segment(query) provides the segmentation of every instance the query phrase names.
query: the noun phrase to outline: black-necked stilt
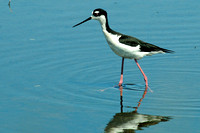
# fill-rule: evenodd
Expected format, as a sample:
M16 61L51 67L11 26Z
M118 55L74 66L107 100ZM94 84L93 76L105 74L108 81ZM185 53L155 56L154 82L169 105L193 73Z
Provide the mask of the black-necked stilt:
M149 43L147 43L134 37L122 34L113 30L109 27L107 13L105 10L98 8L100 9L96 9L92 12L92 16L81 22L73 26L74 27L75 27L83 23L92 19L97 20L100 22L102 29L102 30L109 45L113 52L118 55L122 57L121 75L119 83L119 86L121 86L123 82L123 74L124 58L133 59L134 59L137 65L144 77L145 82L147 89L148 87L148 82L147 77L141 68L137 61L145 56L148 56L159 53L172 53L173 51L162 48L159 47Z

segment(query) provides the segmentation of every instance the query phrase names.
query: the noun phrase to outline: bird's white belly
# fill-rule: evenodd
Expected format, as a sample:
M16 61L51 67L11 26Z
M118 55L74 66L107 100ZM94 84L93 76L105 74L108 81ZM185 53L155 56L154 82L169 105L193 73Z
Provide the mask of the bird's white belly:
M109 45L113 52L118 55L125 58L136 59L140 59L148 53L146 52L140 52L140 47L139 45L135 47L130 46L123 44L118 41L121 36L113 35L107 32L104 32L104 34Z

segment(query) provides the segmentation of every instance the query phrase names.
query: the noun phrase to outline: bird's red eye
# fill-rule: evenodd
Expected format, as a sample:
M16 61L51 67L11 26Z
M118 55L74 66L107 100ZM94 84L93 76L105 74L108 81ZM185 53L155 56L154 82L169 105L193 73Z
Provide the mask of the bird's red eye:
M94 13L94 16L98 16L100 14L98 13Z
M98 11L94 11L93 14L95 16L99 16L100 14L100 12Z

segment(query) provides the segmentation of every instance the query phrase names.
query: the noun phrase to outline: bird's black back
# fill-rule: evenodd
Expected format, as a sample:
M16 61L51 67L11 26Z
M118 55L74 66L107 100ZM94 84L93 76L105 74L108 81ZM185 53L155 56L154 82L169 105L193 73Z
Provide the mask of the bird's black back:
M139 45L140 45L140 50L143 52L151 52L156 51L154 52L158 51L162 51L168 53L170 53L175 52L167 49L161 48L155 45L148 43L145 42L134 37L128 36L129 35L124 35L120 34L123 35L119 38L119 42L129 46L135 47Z

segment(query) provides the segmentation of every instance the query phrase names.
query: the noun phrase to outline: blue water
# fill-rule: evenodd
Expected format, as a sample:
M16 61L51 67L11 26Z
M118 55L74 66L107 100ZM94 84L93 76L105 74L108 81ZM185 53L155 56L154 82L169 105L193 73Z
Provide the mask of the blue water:
M167 133L189 132L194 133L199 132L200 110L199 83L200 71L200 18L199 1L176 0L160 1L155 0L147 1L72 1L49 1L45 0L41 1L27 1L23 0L19 1L12 0L9 9L7 1L1 1L0 4L0 74L0 133L65 133L98 133L110 131L117 127L122 129L122 125L128 122L132 122L129 127L131 132L152 133L158 132ZM123 97L123 101L120 100L120 90L117 86L120 76L121 58L115 55L110 49L102 33L99 23L95 21L90 21L72 29L72 26L89 17L94 9L99 7L105 9L108 13L110 26L115 30L133 36L150 43L175 51L175 54L161 54L143 58L139 62L149 80L149 85L153 92L148 91L144 96L145 84L141 74L133 60L125 59ZM141 97L140 105L136 113L135 110ZM142 122L139 118L144 120L139 129L136 125Z

